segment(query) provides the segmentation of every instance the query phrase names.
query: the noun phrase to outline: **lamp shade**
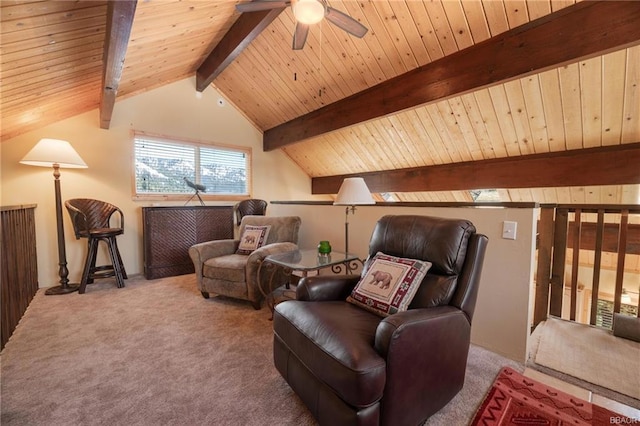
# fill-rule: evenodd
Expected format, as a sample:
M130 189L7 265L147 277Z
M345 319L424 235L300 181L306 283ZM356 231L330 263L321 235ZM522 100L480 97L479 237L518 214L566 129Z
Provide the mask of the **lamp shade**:
M340 188L335 201L334 200L334 205L369 205L376 204L363 178L359 177L354 178L345 178Z
M30 150L20 162L21 164L45 167L51 167L55 164L58 164L60 168L87 168L88 166L74 149L69 142L63 140L43 138Z
M295 19L302 24L311 25L319 22L325 17L325 7L319 0L292 0L292 9Z

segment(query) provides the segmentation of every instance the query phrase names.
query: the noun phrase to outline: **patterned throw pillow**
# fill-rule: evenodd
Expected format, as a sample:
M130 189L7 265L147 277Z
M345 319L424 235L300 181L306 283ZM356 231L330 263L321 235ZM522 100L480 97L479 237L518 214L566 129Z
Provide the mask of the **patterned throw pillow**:
M271 226L269 225L261 226L247 225L244 229L242 236L241 235L239 246L236 252L238 254L249 254L266 244Z
M432 264L430 262L391 256L378 252L347 300L349 302L364 308L382 316L387 316L398 312L407 310L422 281Z

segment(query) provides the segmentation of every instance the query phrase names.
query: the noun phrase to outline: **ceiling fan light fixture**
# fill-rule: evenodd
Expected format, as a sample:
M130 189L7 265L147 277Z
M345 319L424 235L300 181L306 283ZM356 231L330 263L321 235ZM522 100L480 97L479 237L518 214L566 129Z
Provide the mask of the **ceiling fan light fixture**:
M325 14L325 6L321 1L315 0L292 0L292 8L293 14L297 22L308 25L316 24L324 18Z

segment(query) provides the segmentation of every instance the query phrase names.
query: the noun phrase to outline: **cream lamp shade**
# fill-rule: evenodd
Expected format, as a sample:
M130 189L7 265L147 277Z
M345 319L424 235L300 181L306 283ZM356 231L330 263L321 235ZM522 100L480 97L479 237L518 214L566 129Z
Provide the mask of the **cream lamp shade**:
M292 11L297 22L308 25L316 24L324 18L325 14L325 7L319 0L292 0Z
M334 205L373 205L375 202L363 178L359 177L352 178L345 178L340 188L335 201L334 200Z
M63 140L43 138L30 150L20 162L21 164L45 167L52 167L55 163L61 168L87 168L88 166L74 149L69 142Z

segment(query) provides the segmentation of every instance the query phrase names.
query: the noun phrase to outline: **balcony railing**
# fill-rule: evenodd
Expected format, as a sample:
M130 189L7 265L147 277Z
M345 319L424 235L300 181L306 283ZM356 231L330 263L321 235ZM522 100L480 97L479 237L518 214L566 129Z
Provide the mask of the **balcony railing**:
M640 282L640 205L542 205L538 227L537 252L538 258L533 327L550 316L554 316L598 326L610 328L612 314L621 312L630 315L640 316L638 297Z

